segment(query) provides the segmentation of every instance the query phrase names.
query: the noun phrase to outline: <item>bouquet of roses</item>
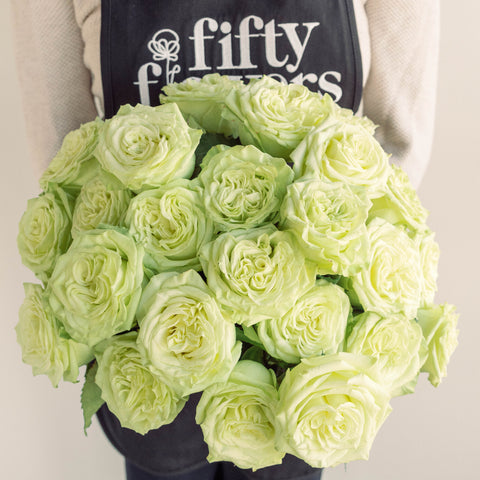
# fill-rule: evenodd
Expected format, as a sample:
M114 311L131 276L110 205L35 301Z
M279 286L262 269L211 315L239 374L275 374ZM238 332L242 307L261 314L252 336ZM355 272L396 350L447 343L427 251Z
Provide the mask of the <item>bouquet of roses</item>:
M432 385L439 385L457 341L457 316L451 304L434 304L439 248L426 222L427 214L405 173L394 165L374 137L374 124L300 85L283 85L267 77L246 84L213 74L199 80L166 86L158 107L124 105L112 119L92 121L69 133L40 181L43 193L30 200L19 225L18 246L23 261L43 284L25 284L25 298L16 330L24 361L57 386L61 380L77 381L81 365L87 365L82 397L86 428L97 409L105 402L124 427L143 433L174 421L191 393L202 392L196 415L209 448L209 461L228 460L243 468L260 468L280 463L287 452L318 468L367 457L375 436L391 409L390 398L412 392L420 372L427 372Z

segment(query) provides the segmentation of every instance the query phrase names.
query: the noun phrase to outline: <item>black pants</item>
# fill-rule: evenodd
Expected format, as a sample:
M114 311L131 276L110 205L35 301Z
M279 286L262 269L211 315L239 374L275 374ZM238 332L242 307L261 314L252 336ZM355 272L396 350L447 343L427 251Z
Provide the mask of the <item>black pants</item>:
M161 476L153 475L139 468L127 460L126 465L127 480L248 480L253 477L251 472L247 473L229 463L222 462L209 464L187 473L177 475ZM299 477L292 477L288 480L320 480L322 470Z

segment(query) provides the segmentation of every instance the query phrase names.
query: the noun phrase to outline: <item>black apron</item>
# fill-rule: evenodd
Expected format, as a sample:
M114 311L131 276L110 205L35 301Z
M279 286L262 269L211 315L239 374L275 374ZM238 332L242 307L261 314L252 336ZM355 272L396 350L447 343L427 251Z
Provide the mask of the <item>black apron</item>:
M283 82L303 84L312 90L330 94L342 107L358 110L362 92L362 65L352 1L345 0L102 0L101 59L105 114L109 119L123 103L158 105L161 89L166 83L179 82L189 77L201 77L209 73L218 73L245 80L267 74Z
M102 0L101 60L105 113L106 118L112 117L123 103L158 105L161 88L166 84L211 73L218 73L247 81L266 74L285 82L303 84L312 90L330 94L341 106L357 110L362 96L362 67L352 0ZM184 472L206 464L207 448L200 428L194 421L199 394L194 394L173 424L142 435L121 427L117 419L104 405L97 414L102 428L113 445L129 460L149 472L166 475ZM298 478L316 471L295 457L287 455L282 465L245 473L251 478L283 480Z

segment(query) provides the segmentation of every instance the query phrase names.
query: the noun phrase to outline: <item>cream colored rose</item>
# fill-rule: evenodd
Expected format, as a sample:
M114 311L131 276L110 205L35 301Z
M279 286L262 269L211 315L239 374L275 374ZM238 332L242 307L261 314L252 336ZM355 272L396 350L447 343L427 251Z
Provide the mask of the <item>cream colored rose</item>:
M192 270L179 274L173 272L160 274L153 277L143 292L137 314L139 326L138 344L153 372L158 376L180 396L202 391L210 385L227 379L238 360L241 352L241 342L236 342L235 326L221 311L212 293L198 273Z
M57 387L62 378L67 381L76 382L79 374L79 367L87 363L93 359L93 353L89 347L78 343L68 338L62 330L61 326L55 317L48 303L46 295L41 285L24 283L25 293L25 298L20 308L19 315L19 320L15 328L18 342L22 350L22 358L25 363L31 366L34 375L47 375L53 386Z
M367 312L354 318L354 326L346 342L345 351L357 354L367 355L375 359L375 369L374 378L380 383L394 396L402 395L408 393L413 393L421 367L426 360L426 345L423 338L422 331L418 323L402 316L389 316L384 318L377 314L371 312Z
M331 117L329 120L310 132L291 154L296 178L307 177L318 178L328 181L345 183L366 188L369 198L376 198L381 196L385 193L387 180L390 172L388 156L373 135L371 130L360 123L340 121L335 117Z
M459 317L453 305L447 303L440 305L433 305L429 307L419 309L417 318L422 330L428 346L428 357L422 368L422 372L426 372L429 374L428 379L434 386L438 386L447 374L447 365L458 344L458 334L457 325Z
M349 300L342 288L325 280L317 280L316 285L298 299L284 316L261 321L256 326L258 336L268 353L274 357L289 363L298 363L301 359L319 355L336 353L342 350L347 324L351 309Z
M147 188L159 186L177 178L189 178L194 170L195 162L195 151L201 136L201 131L189 127L175 104L171 104L154 107L145 106L140 104L133 107L128 105L122 106L117 114L106 122L99 136L98 145L95 151L95 155L103 168L119 178L126 187L137 192Z
M368 240L366 222L371 203L366 196L366 189L352 188L348 185L337 182L333 183L315 179L306 179L301 181L297 181L288 186L286 195L280 209L280 228L289 230L293 232L306 257L317 265L317 274L339 274L347 276L354 274L366 267L368 260Z
M422 272L419 252L417 247L404 230L391 224L380 218L376 218L368 224L367 229L370 243L369 264L367 268L348 279L346 283L350 285L360 304L365 311L372 311L384 316L388 316L392 314L403 314L408 318L414 318L421 302L422 282Z
M284 453L275 448L274 414L278 400L275 378L272 371L268 371L262 364L248 360L242 360L236 365L227 381L222 383L217 383L207 388L203 393L197 408L196 421L201 426L205 440L209 448L209 454L207 458L208 462L223 461L229 461L244 469L252 468L254 470L281 463Z
M178 397L170 388L151 372L144 363L136 342L137 332L131 332L126 334L113 337L101 346L101 350L96 353L98 368L95 378L95 383L100 387L102 399L106 402L109 409L119 420L122 427L131 429L143 435L149 431L173 422L184 406L187 399Z
M368 376L374 361L365 356L348 353L340 353L305 359L298 365L287 372L279 388L279 401L276 418L276 447L304 460L313 467L325 468L355 460L368 458L370 449L376 434L391 410L388 393Z

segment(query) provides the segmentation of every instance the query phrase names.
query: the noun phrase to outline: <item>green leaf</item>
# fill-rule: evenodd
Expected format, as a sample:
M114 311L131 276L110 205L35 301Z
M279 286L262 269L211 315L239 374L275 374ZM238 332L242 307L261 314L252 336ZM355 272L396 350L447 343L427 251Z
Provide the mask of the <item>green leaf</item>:
M236 339L243 342L243 343L247 343L256 347L264 351L265 349L258 336L254 328L252 327L243 327L243 328L236 326Z
M101 396L101 390L95 382L95 377L98 367L98 363L94 362L87 366L85 377L85 381L81 395L81 403L84 419L84 431L87 436L87 428L91 425L93 416L103 404L104 402Z
M263 364L264 356L264 350L255 346L252 346L246 350L241 359L244 360L249 360L257 362Z

